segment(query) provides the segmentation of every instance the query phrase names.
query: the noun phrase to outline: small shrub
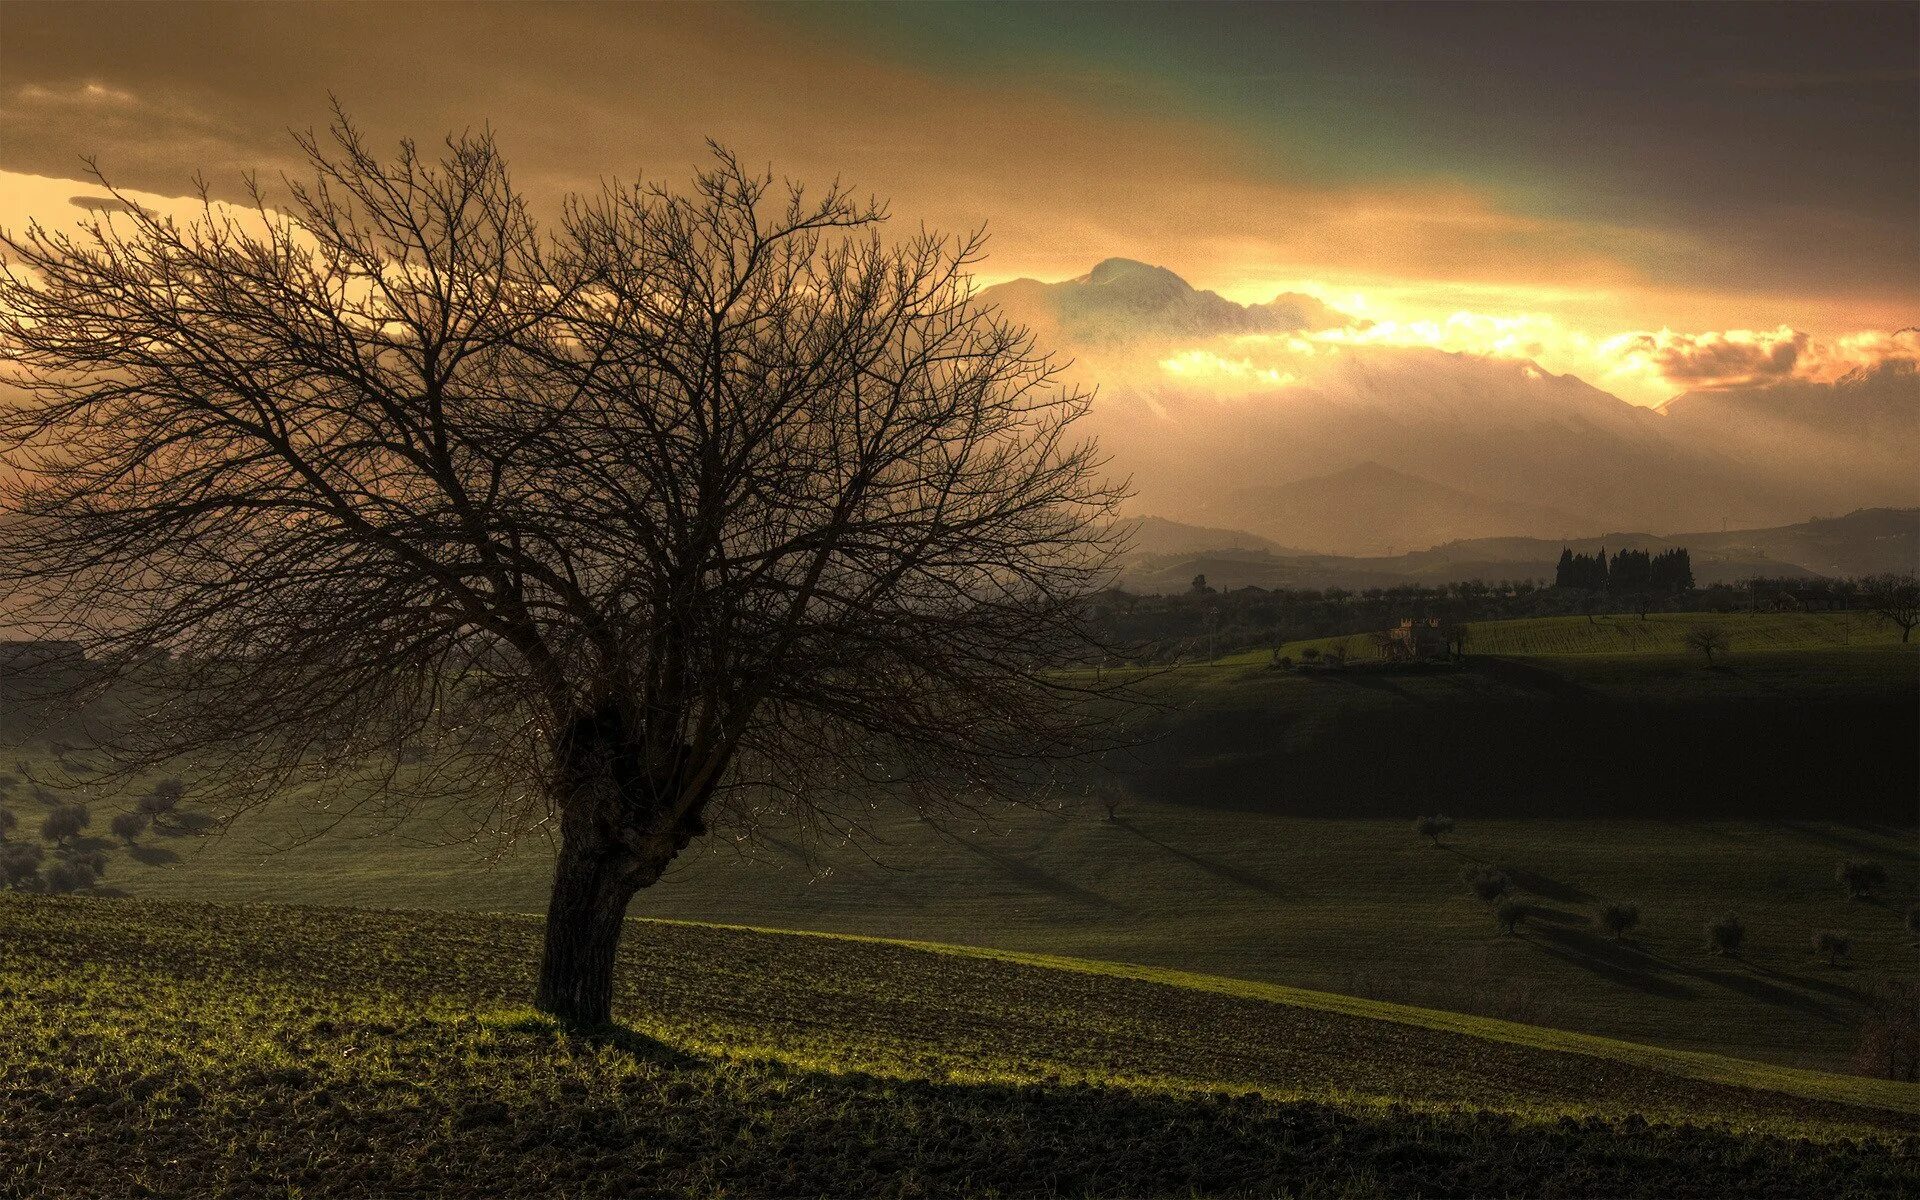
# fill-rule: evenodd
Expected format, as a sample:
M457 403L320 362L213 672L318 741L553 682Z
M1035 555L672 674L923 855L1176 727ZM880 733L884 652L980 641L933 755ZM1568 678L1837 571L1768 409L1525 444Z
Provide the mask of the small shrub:
M1505 873L1494 868L1486 867L1470 868L1465 874L1468 885L1477 897L1484 902L1491 903L1507 895L1512 889L1511 881Z
M1813 952L1825 957L1830 966L1837 966L1840 959L1847 956L1850 950L1850 937L1838 932L1822 930L1814 933L1812 939Z
M18 817L9 809L0 808L0 841L5 841L17 827Z
M1428 838L1437 845L1440 837L1453 831L1455 824L1452 818L1439 814L1418 817L1415 823L1417 833Z
M1609 903L1601 907L1599 914L1599 923L1615 941L1619 940L1640 923L1640 912L1636 903Z
M41 826L42 837L49 842L60 844L79 834L90 824L91 814L83 804L57 804L47 815Z
M1886 884L1888 877L1885 868L1878 863L1868 860L1846 860L1836 868L1836 877L1851 899L1871 899L1878 888Z
M116 814L110 822L111 832L130 846L148 827L150 820L148 815L136 809Z
M1311 665L1315 664L1320 660L1322 653L1320 648L1310 646L1301 650L1300 658L1304 664Z
M1506 935L1514 935L1528 914L1527 906L1516 899L1508 897L1500 900L1494 907L1494 915L1498 924Z
M1737 956L1746 938L1747 929L1737 915L1728 913L1707 925L1706 930L1709 947L1718 955Z

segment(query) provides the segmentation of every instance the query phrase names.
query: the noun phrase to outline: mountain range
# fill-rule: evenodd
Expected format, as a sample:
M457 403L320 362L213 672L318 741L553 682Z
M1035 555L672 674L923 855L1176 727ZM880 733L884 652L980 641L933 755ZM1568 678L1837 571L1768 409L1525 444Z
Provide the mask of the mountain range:
M1313 298L1288 293L1248 306L1193 287L1165 268L1115 258L1059 284L1017 279L980 294L1074 360L1077 378L1100 389L1085 424L1136 491L1133 511L1205 527L1244 530L1277 543L1345 556L1377 556L1411 547L1506 534L1551 538L1599 535L1607 531L1766 528L1859 508L1920 506L1920 379L1911 360L1894 358L1831 383L1799 381L1686 393L1657 410L1629 403L1572 375L1555 374L1530 361L1389 345L1343 344L1305 334L1364 325ZM1183 368L1195 355L1214 372L1206 379Z
M1139 594L1185 592L1196 575L1204 575L1215 588L1360 588L1411 583L1440 583L1477 578L1487 580L1552 579L1561 549L1590 554L1598 550L1688 548L1697 583L1713 584L1755 577L1854 577L1884 573L1920 573L1920 508L1881 509L1769 528L1689 532L1664 535L1630 532L1564 539L1514 536L1462 539L1396 555L1346 556L1302 553L1273 545L1257 535L1191 527L1157 518L1139 523L1154 530L1151 539L1134 541L1120 568L1119 586Z

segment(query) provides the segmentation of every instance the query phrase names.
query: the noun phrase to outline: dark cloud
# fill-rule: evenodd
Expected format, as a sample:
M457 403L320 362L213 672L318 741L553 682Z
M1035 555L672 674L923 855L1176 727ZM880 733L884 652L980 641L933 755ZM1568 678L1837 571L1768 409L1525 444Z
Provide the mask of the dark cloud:
M70 197L69 203L81 209L91 212L110 214L114 213L136 211L136 206L125 200L109 196L79 195Z
M1792 377L1809 344L1809 334L1784 328L1768 332L1741 331L1677 334L1669 332L1637 335L1628 348L1644 353L1665 378L1681 386L1713 386Z

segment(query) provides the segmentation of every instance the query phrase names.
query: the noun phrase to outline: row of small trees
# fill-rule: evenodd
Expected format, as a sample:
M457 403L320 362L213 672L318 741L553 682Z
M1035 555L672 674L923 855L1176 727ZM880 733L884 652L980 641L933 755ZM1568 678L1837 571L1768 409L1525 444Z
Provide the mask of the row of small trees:
M38 828L39 841L20 840L20 817L10 808L0 807L0 887L15 891L63 894L93 889L107 874L109 842L83 836L92 825L93 814L85 803L58 800L36 788L47 810ZM109 823L110 832L131 850L149 829L170 833L191 831L182 818L180 804L186 790L178 779L165 779L137 799L134 808L115 814ZM8 776L0 792L10 791L16 782Z
M1477 898L1487 905L1503 933L1515 935L1529 914L1529 907L1519 899L1509 874L1492 866L1476 865L1465 868L1462 879ZM1850 899L1868 901L1876 899L1877 890L1888 883L1888 873L1880 863L1852 858L1839 864L1834 875ZM1704 930L1708 948L1718 955L1738 956L1747 939L1747 927L1736 913L1727 913L1707 923ZM1642 916L1638 903L1617 901L1599 904L1595 913L1595 923L1617 942L1641 924ZM1843 932L1823 929L1811 933L1811 950L1834 965L1850 954L1851 937ZM1417 833L1439 846L1439 839L1455 829L1455 820L1441 813L1418 817L1413 825ZM1909 934L1920 944L1920 906L1907 911L1905 920Z

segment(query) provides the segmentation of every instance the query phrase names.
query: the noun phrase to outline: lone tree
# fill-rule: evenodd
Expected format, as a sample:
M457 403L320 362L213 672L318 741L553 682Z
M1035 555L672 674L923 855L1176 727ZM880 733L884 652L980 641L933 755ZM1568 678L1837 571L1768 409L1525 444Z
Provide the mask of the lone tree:
M1506 897L1501 899L1494 905L1493 912L1498 925L1507 936L1514 936L1529 914L1529 906L1513 897Z
M1640 912L1636 903L1609 903L1602 906L1599 914L1600 924L1615 941L1620 940L1640 923Z
M1812 934L1812 946L1813 952L1825 958L1829 966L1838 966L1840 959L1846 957L1850 951L1851 944L1849 936L1839 932L1822 930Z
M1911 575L1884 574L1870 577L1862 581L1862 596L1868 610L1900 628L1902 645L1908 643L1913 629L1920 624L1920 580Z
M1840 863L1836 869L1836 879L1842 885L1851 900L1871 900L1877 889L1887 883L1888 875L1882 864L1869 860L1850 859Z
M150 823L150 815L136 809L115 814L110 823L110 828L114 835L120 838L129 846L133 845L141 834L145 832Z
M1737 915L1729 913L1708 924L1706 931L1710 948L1714 953L1729 956L1737 956L1746 938L1746 927Z
M882 236L885 209L836 187L820 195L745 169L722 148L684 193L637 183L571 199L544 230L516 191L491 134L450 137L436 160L409 143L383 160L342 116L327 137L300 136L310 172L231 210L204 195L195 218L175 223L131 204L68 234L34 226L1 240L0 345L28 394L0 416L7 521L0 531L0 582L40 634L82 643L95 689L118 688L136 712L113 749L127 772L189 761L214 812L233 811L291 787L328 793L334 812L454 802L488 835L551 831L559 841L535 1004L569 1022L610 1020L614 958L628 902L697 837L781 822L844 830L883 798L928 810L1026 794L1040 760L1083 748L1102 724L1086 700L1103 686L1047 669L1073 651L1080 600L1103 582L1117 537L1098 452L1071 428L1088 403L1026 332L973 298L980 237Z
M91 822L91 813L84 805L73 803L61 803L50 810L42 822L41 835L45 840L56 845L63 845L86 829Z
M1511 880L1503 871L1489 867L1468 868L1464 875L1469 887L1481 901L1491 903L1508 895L1512 890Z
M1453 819L1441 814L1418 817L1415 823L1416 833L1427 838L1438 847L1440 837L1452 832L1455 827Z
M1726 653L1730 648L1730 643L1726 633L1716 624L1701 624L1693 627L1684 635L1683 642L1687 648L1703 654L1709 667L1713 666L1715 653Z

